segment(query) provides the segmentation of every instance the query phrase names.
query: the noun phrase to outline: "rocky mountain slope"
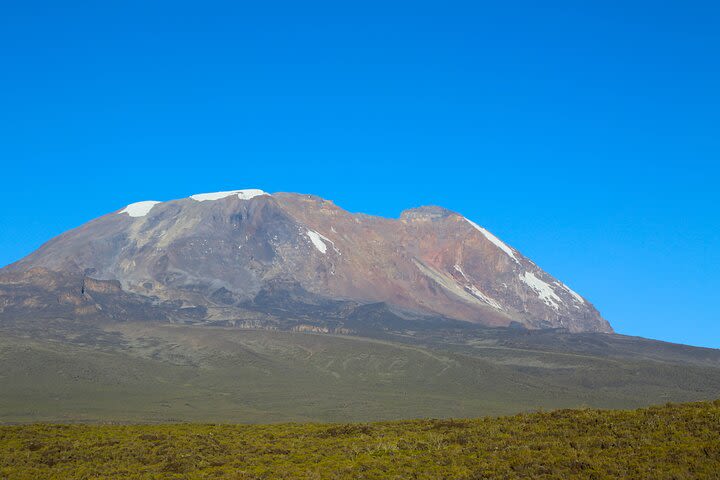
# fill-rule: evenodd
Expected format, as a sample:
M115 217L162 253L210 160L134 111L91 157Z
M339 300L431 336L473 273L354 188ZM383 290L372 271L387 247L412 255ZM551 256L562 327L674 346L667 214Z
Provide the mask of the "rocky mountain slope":
M41 317L101 318L115 320L163 320L188 323L252 326L267 328L342 332L356 330L377 315L397 321L454 320L492 326L522 325L528 328L561 328L574 332L612 332L610 325L588 301L482 227L459 214L437 207L421 207L403 212L398 220L349 213L331 202L314 196L288 193L269 194L256 189L196 195L174 201L136 203L92 221L51 240L29 256L0 271L0 318Z

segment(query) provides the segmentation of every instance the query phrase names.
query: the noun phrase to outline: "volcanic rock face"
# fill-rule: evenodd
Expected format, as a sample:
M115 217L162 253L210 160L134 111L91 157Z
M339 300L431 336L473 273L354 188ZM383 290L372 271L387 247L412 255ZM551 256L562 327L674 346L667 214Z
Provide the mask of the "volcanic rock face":
M291 319L295 329L319 328L342 332L350 320L358 324L363 306L381 303L403 318L439 317L502 327L515 322L530 328L565 328L571 331L612 331L610 326L590 303L483 228L460 215L438 207L423 207L405 211L397 220L350 213L319 197L286 193L268 194L257 189L205 194L168 202L140 202L99 218L49 241L34 253L0 271L0 316L19 311L63 309L63 315L104 315L116 319L151 319L267 326Z

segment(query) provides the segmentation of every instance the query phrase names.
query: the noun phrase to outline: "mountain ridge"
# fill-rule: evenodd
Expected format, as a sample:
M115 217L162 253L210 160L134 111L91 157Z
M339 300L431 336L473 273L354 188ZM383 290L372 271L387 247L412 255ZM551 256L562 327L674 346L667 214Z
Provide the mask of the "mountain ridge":
M439 206L423 206L404 210L397 220L349 212L318 196L282 192L270 194L256 188L192 195L181 200L136 202L55 237L28 256L0 270L0 315L15 303L7 288L14 274L33 286L40 272L81 277L81 295L70 303L77 303L76 315L99 315L114 308L110 293L101 302L88 300L83 287L86 277L95 282L116 281L120 291L146 307L157 311L156 316L191 322L237 321L254 317L260 322L275 322L279 315L246 308L271 289L275 296L294 296L295 305L339 302L346 307L378 303L415 314L493 326L523 325L527 328L562 328L572 331L613 331L592 304L484 228L459 214ZM320 312L319 316L336 316L336 322L320 321L314 326L345 329L342 315ZM294 285L284 294L278 285ZM44 282L61 286L59 278Z

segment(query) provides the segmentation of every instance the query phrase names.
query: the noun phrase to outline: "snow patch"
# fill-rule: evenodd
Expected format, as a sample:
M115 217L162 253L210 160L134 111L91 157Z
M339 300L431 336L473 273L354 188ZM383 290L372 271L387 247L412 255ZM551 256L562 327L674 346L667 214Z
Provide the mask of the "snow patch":
M416 258L412 258L413 263L418 267L421 272L451 293L469 303L489 305L502 311L502 308L498 302L484 294L478 289L471 285L464 285L452 277L449 277L447 273L438 271L431 267L426 265Z
M471 284L469 285L462 285L463 288L470 293L475 297L480 300L489 305L499 310L503 310L503 309L500 303L491 297L487 295L476 287ZM453 265L454 270L460 274L464 280L470 282L459 264Z
M140 202L132 203L119 212L119 214L127 213L131 217L143 217L147 215L155 205L162 202L154 201L142 201Z
M307 234L313 244L321 253L325 254L327 250L327 245L324 243L320 234L311 230L307 230Z
M459 264L456 264L452 267L459 273L460 273L463 278L467 280L467 278Z
M495 245L513 259L516 263L520 263L514 252L512 248L507 245L494 235L487 230L477 224L466 218L464 219L469 223L476 229L482 233L489 241Z
M580 303L584 304L585 302L584 298L574 291L568 287L568 286L561 282L555 282L555 284L559 286L569 293L571 295Z
M502 307L499 302L485 294L473 285L469 285L471 286L466 287L473 295L486 303L494 308L499 309L497 310L502 310Z
M209 193L197 194L190 196L191 199L201 202L206 201L213 201L222 199L230 196L235 195L242 200L248 200L257 196L266 195L270 194L258 189L246 189L244 190L236 190L230 191Z
M335 246L333 241L321 234L317 232L312 230L308 230L307 235L313 244L321 253L326 254L327 250L327 244L324 242L327 242L331 244L336 253L340 254L339 250Z
M559 309L558 302L563 303L562 299L556 294L550 285L539 278L532 273L533 272L525 272L519 276L521 280L537 292L538 296L543 302L557 310Z

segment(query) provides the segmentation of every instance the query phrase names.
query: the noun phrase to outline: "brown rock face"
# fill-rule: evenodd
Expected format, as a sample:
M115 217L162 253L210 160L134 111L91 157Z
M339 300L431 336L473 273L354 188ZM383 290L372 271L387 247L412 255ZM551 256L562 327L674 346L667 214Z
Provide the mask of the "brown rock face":
M138 307L119 309L130 316L147 315L168 319L252 325L292 318L295 329L343 331L352 317L354 323L363 322L357 313L362 305L383 303L403 317L432 316L503 327L515 321L529 328L565 328L571 331L612 331L610 326L590 303L478 225L453 212L437 207L423 207L406 211L396 220L350 213L319 197L286 193L269 194L248 190L201 195L157 204L142 202L102 217L55 238L24 259L0 271L0 305L16 306L17 301L44 298L39 292L55 292L53 299L63 295L61 304L89 315L112 310L112 303L120 300ZM80 290L56 293L67 288L70 281ZM326 319L322 324L313 323L306 320Z

